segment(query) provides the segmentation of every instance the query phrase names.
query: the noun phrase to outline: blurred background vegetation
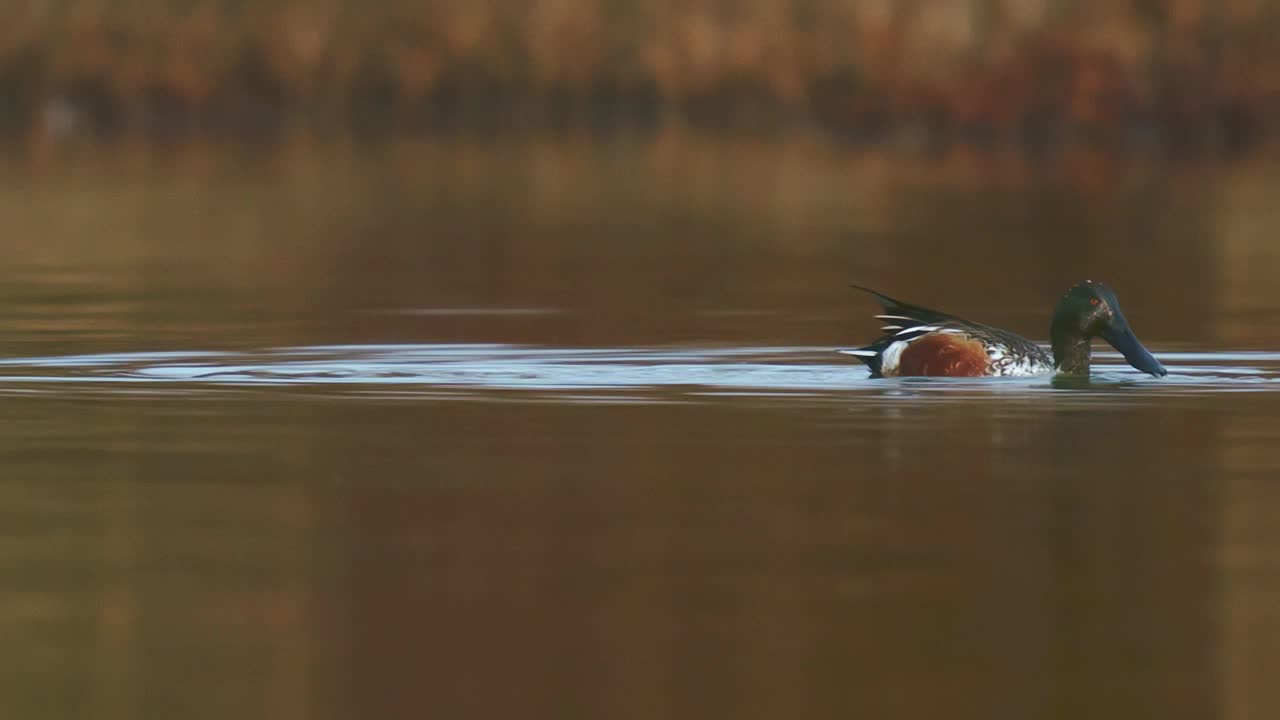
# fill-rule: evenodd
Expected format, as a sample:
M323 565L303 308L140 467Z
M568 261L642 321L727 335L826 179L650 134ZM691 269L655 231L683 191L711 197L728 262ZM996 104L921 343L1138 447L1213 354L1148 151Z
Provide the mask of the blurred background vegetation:
M430 132L645 132L674 125L759 134L814 125L862 141L933 147L957 142L1047 148L1073 143L1169 148L1179 151L1249 148L1264 138L1280 111L1280 2L1263 0L428 0L9 0L0 4L0 131L15 135L74 133L98 135L267 134L294 130L379 135Z

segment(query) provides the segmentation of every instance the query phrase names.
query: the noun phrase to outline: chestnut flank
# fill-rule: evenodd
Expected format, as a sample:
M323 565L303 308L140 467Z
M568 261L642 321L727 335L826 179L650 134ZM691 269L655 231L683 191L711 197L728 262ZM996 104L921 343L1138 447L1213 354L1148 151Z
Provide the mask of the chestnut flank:
M989 362L985 346L980 342L960 334L933 333L912 342L902 351L895 374L901 376L937 376L970 377L987 375Z

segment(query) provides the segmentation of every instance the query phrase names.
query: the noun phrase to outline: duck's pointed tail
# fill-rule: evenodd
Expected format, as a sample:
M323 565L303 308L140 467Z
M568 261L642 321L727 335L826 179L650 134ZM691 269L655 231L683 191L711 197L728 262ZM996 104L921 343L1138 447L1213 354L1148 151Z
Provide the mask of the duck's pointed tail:
M874 345L861 348L839 349L835 352L856 357L866 365L867 365L871 372L873 377L877 377L881 375L881 361L882 349L877 349Z

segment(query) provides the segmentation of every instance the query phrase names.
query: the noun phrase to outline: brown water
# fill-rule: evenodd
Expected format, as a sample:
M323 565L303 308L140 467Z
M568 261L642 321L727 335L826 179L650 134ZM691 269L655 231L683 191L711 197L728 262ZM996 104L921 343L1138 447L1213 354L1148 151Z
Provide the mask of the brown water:
M0 366L0 672L0 716L31 718L545 717L550 718L1274 718L1280 709L1280 391L1276 167L1266 160L1214 167L1084 156L1035 165L997 156L915 161L812 140L734 144L674 136L651 142L232 146L80 148L10 159L0 166L1 288L7 357ZM1104 354L1092 382L869 380L860 364L830 351L874 336L873 303L844 286L855 281L1044 339L1048 310L1064 287L1087 276L1109 281L1170 377L1151 380Z

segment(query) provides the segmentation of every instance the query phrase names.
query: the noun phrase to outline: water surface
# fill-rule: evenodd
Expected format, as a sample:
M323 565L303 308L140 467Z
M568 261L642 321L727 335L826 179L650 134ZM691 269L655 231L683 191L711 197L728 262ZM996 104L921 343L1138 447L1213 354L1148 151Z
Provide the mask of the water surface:
M517 717L1272 718L1280 707L1270 670L1280 658L1280 394L1280 314L1275 312L1274 173L1266 161L1216 168L1088 156L1027 165L1004 158L894 159L812 140L728 143L664 136L651 143L414 143L361 147L296 142L275 147L83 148L4 162L0 206L8 256L0 271L6 356L0 363L0 628L5 644L0 714L16 717ZM857 361L832 351L872 338L874 305L848 285L852 281L1043 339L1054 299L1085 276L1112 283L1137 331L1171 372L1153 380L1103 351L1090 381L870 379Z

